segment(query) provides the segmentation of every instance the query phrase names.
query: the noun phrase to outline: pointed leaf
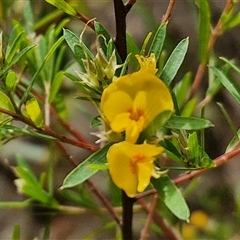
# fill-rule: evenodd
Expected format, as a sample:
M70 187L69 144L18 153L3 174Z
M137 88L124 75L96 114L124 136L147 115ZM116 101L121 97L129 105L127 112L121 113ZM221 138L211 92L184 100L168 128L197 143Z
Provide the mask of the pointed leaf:
M209 1L195 0L199 8L199 58L201 63L205 63L207 60L207 59L208 53L207 55L208 48L208 44L211 31L211 13L209 5Z
M9 71L6 77L6 88L9 92L10 91L14 90L16 84L17 78L17 76L15 72L11 71Z
M26 110L30 118L35 125L36 127L41 128L43 125L43 117L42 112L36 99L35 98L31 98L33 99L28 100L26 104Z
M144 140L154 136L159 129L163 126L170 117L172 113L171 111L165 111L156 116L156 117L144 130L140 135L138 142L142 143Z
M103 51L106 56L107 54L107 48L108 42L109 42L111 38L108 32L107 31L99 22L95 21L94 24L95 31L98 37L98 40Z
M83 162L81 163L67 175L63 182L63 184L61 188L62 189L73 187L82 183L86 180L88 179L96 173L98 172L98 169L92 169L91 166L93 164L99 164L106 163L106 155L108 150L111 145L112 144L108 144L106 145L95 153L93 154L89 157Z
M163 45L165 40L166 32L167 23L163 23L165 24L160 25L155 35L151 45L149 51L148 55L150 56L151 53L154 53L156 58L156 60L158 60L161 54Z
M231 79L227 78L223 72L214 67L210 67L211 69L221 82L230 94L234 97L236 101L240 104L240 90L239 88Z
M166 63L163 68L162 72L160 74L160 78L167 84L165 85L170 85L171 81L173 80L177 73L184 59L188 48L189 40L187 37L186 39L184 39L177 45L168 59Z
M0 107L4 109L8 110L12 112L16 112L15 111L14 107L10 99L9 98L4 92L0 91Z
M151 181L153 185L156 189L160 196L162 200L171 212L177 217L182 220L188 220L190 216L190 212L186 202L180 191L171 180L167 175L163 175L158 179L154 179L154 177Z
M23 49L15 55L10 63L5 66L1 71L0 69L0 78L15 64L19 61L22 56L23 56L30 50L34 47L35 47L35 45L31 45L29 46L28 46Z
M49 3L53 5L64 12L70 15L75 16L76 16L77 13L76 12L68 3L63 0L45 0Z
M171 117L164 126L167 128L173 129L188 130L198 130L206 128L213 127L213 124L208 120L202 118L188 117L175 116L171 116Z

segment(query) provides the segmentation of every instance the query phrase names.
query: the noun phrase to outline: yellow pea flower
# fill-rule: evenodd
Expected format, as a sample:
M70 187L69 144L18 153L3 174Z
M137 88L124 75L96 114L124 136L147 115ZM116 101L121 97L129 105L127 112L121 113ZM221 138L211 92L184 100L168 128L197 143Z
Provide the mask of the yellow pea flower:
M141 131L151 123L157 115L165 111L173 111L173 103L171 95L166 85L158 78L154 74L156 71L156 63L154 55L151 55L148 59L141 56L136 56L141 67L139 71L118 78L106 88L103 92L101 100L101 105L102 111L112 130L117 133L125 132L127 141L134 143L137 141Z
M141 144L137 145L126 141L122 141L124 142L117 143L111 146L107 154L107 160L108 164L109 172L113 181L117 187L125 191L126 194L130 197L134 197L137 192L143 192L148 185L149 185L151 176L158 178L159 174L157 173L155 168L154 161L156 156L163 152L163 148L148 144Z

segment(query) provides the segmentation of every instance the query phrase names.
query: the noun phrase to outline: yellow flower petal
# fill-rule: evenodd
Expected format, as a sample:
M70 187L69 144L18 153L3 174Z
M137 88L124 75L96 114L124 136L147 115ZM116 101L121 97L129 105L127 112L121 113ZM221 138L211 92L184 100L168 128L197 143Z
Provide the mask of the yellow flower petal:
M146 159L144 163L139 163L138 166L138 182L137 191L139 192L143 192L148 185L149 185L152 174L151 174L154 167L152 158L148 159Z
M157 72L156 63L155 55L152 52L150 56L151 57L146 57L138 55L135 56L137 59L139 63L140 67L140 71L145 71L149 73L155 74Z
M101 104L102 102L102 110L105 116L110 123L112 122L117 115L121 113L125 113L132 107L133 101L129 95L129 94L124 91L124 89L121 89L115 88L114 84L112 84L107 88L105 89L103 94L102 97ZM110 87L111 85L111 89Z
M110 125L113 131L118 133L122 132L131 124L132 120L130 118L130 113L128 112L125 112L121 113L115 116L115 117L111 123Z
M101 107L105 117L110 124L113 131L122 132L126 132L126 139L131 139L130 142L137 141L141 131L149 125L157 116L165 111L173 111L173 103L171 95L166 85L157 77L148 71L139 70L140 71L127 75L121 77L117 79L104 90L101 99ZM130 113L129 118L130 122L125 119L126 113ZM117 127L118 123L120 127Z
M134 197L137 192L142 192L149 185L152 174L154 170L154 158L162 152L164 148L148 144L142 144L138 145L125 141L113 145L110 147L107 156L109 171L113 181L119 188L124 190L129 197Z
M124 142L120 142L122 143L115 144L111 147L110 148L107 154L108 166L111 177L116 186L121 189L125 191L129 197L133 197L136 195L137 187L137 176L132 170L127 152L126 151L125 146Z
M133 143L135 143L137 140L142 129L141 127L140 129L136 121L131 120L130 124L126 127L126 141Z

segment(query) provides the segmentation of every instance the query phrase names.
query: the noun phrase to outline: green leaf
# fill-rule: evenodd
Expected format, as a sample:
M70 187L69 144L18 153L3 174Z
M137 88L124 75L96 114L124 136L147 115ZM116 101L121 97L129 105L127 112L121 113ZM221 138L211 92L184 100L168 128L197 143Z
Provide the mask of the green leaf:
M146 139L153 137L156 133L166 122L170 117L172 113L172 111L165 111L161 113L144 129L144 130L140 135L138 142L141 143Z
M240 105L240 90L239 88L231 79L227 78L223 72L214 67L210 67L211 69L221 82L223 85L235 99Z
M32 198L33 199L45 204L55 206L58 204L51 196L50 194L43 189L40 183L28 165L22 158L18 156L17 160L18 162L18 166L14 168L14 169L16 173L19 178L15 180L15 184L20 192Z
M106 156L107 152L111 145L112 144L108 144L106 145L95 153L93 154L85 160L85 161L81 163L68 174L64 180L61 189L63 189L73 187L82 183L86 180L88 179L96 173L99 171L96 169L92 169L89 167L93 164L99 164L106 163Z
M164 147L164 150L168 157L169 157L179 164L182 165L184 165L184 163L182 159L182 157L179 151L178 150L178 149L170 140L166 139L165 138L163 142L162 140L159 144L160 146Z
M180 191L171 180L167 175L163 175L158 179L156 179L152 178L151 182L156 189L161 198L161 199L172 213L177 217L182 220L188 220L190 216L190 212L186 202Z
M28 35L34 33L33 27L34 23L34 15L33 10L31 4L31 2L29 1L27 2L26 3L24 9L24 15L25 29Z
M5 66L1 71L0 69L0 78L14 65L18 62L21 58L22 57L30 50L34 47L35 47L35 45L31 45L29 46L28 46L23 49L15 55L10 63Z
M33 77L32 76L32 80L25 92L20 102L22 105L25 102L28 97L29 94L34 84L37 79L37 78L41 71L49 60L52 57L56 50L62 43L64 39L63 35L62 37L59 38L49 50L43 61L41 65L35 73Z
M189 72L187 73L186 73L182 79L174 88L174 90L173 90L176 96L178 107L181 108L185 102L186 99L189 91L192 78L192 74Z
M66 2L63 0L47 0L45 1L53 5L64 12L70 15L75 16L76 16L77 12Z
M79 39L74 33L67 29L63 29L63 34L66 41L68 45L72 51L73 53L74 51L74 47L75 45L80 43Z
M149 49L148 55L150 55L152 52L153 54L154 52L157 62L160 57L162 50L165 39L166 33L167 23L163 23L165 24L161 24L157 30L157 32L156 32L151 45Z
M12 240L20 240L20 226L19 225L15 225L14 228L12 236Z
M4 92L0 91L0 107L9 111L14 112L15 112L14 106L13 105L10 99Z
M194 111L196 106L198 102L197 99L193 98L189 100L185 105L181 113L181 116L184 117L190 117Z
M5 81L6 87L6 89L9 91L13 91L16 85L17 77L16 73L12 71L9 71L6 77L6 83Z
M234 70L238 73L240 74L240 68L233 63L233 61L229 61L229 60L223 57L220 57L220 59L226 63Z
M198 137L196 132L193 132L193 133L189 135L188 140L188 157L190 162L195 166L199 165L198 164L199 158L201 158L200 148L199 147L198 141Z
M239 145L240 141L240 129L238 129L238 130L235 134L235 135L230 142L227 147L226 152L229 152Z
M13 42L12 45L8 45L6 53L6 62L9 63L11 62L14 56L14 54L15 56L17 52L19 47L22 40L23 32L20 33L15 37Z
M131 65L132 63L135 68L137 68L139 66L138 62L135 56L137 54L139 54L139 49L137 44L131 35L127 33L126 38L127 36L127 48L129 53L131 53L130 59Z
M159 74L161 79L167 84L165 85L170 85L171 81L173 80L177 73L184 59L188 48L189 40L188 38L185 38L177 45L168 59L162 70L163 71Z
M167 128L173 129L186 130L198 130L206 128L213 127L213 124L208 120L202 118L188 117L175 116L171 116L171 117L164 126Z
M199 8L199 51L199 59L201 63L206 63L208 55L207 53L208 49L208 44L211 31L211 13L208 1L196 0L195 0Z
M32 98L26 102L26 110L30 118L36 127L41 128L43 125L43 117L42 112L36 99L34 98Z
M152 35L152 32L149 32L145 38L142 45L141 49L139 53L141 55L145 55L146 49L147 46L150 39ZM150 50L149 53L147 54L150 54Z
M62 83L64 76L64 72L60 71L62 72L59 72L55 75L51 86L49 99L49 103L52 103L54 100L56 96L57 95Z
M102 125L102 121L100 116L95 116L97 117L93 118L90 124L91 127L97 127Z
M98 37L98 40L103 51L106 56L107 54L107 48L108 42L109 42L111 38L108 32L107 31L99 22L95 21L94 20L94 25L95 31Z

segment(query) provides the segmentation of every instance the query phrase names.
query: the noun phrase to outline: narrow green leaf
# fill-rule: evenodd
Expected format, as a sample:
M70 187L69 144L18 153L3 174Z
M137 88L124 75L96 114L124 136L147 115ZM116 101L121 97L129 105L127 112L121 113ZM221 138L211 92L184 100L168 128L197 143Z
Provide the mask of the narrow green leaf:
M22 158L18 156L17 160L18 162L18 166L14 168L14 169L16 173L19 178L15 180L15 184L20 192L30 197L35 200L39 201L49 206L54 205L55 207L58 203L50 196L50 194L43 189L40 183L28 165Z
M63 184L61 188L62 189L73 187L82 183L86 180L88 179L96 173L99 171L96 169L91 169L90 165L91 166L93 164L99 164L106 163L106 156L107 152L111 145L112 144L108 144L106 145L95 153L93 154L89 157L82 163L80 164L67 175L63 182Z
M23 32L22 32L18 34L14 40L14 41L11 46L8 45L6 53L6 62L9 63L11 62L14 56L14 54L15 56L17 52L21 42L23 34Z
M184 117L190 117L194 111L196 106L198 102L197 99L193 98L189 100L185 105L181 113L181 116Z
M157 62L160 57L162 50L165 39L166 33L167 23L163 23L165 24L160 25L155 34L151 45L149 49L148 55L149 55L154 52Z
M167 175L163 175L158 179L156 179L152 178L151 182L156 189L162 200L171 212L177 217L182 220L188 220L190 216L190 212L186 202L180 191L171 180Z
M224 22L224 26L223 26L225 31L231 29L240 25L240 13L238 13L233 17L232 15L228 20L225 24Z
M234 62L227 59L223 57L220 57L220 59L224 61L226 63L234 70L238 73L240 74L240 68L235 64L234 63Z
M35 31L33 29L34 21L34 15L33 10L31 4L31 2L29 1L27 1L24 8L24 15L25 27L27 34L31 34Z
M206 128L213 127L213 124L208 120L202 118L188 117L175 116L171 116L171 117L164 126L167 128L173 129L186 130L198 130Z
M34 98L32 98L26 102L26 110L30 118L35 125L36 127L41 128L43 125L43 117L42 112L36 99Z
M157 116L155 118L144 130L140 135L138 142L141 143L145 140L154 136L159 129L163 126L170 117L172 113L171 111L163 111L165 112L161 113Z
M59 72L55 75L51 86L49 99L49 103L52 103L54 100L61 86L64 76L64 72L60 71L62 72Z
M9 91L13 91L15 87L17 79L17 76L15 72L11 71L9 71L6 77L6 83L5 81L6 87L6 89Z
M41 71L52 56L56 50L62 43L64 39L64 38L62 35L55 43L48 52L43 61L41 65L36 72L33 77L31 82L25 92L20 102L20 104L23 104L26 100L36 80Z
M234 136L230 142L229 143L227 147L226 152L229 152L239 145L240 141L240 129L238 129L238 130L234 135Z
M20 240L20 227L21 226L18 225L14 226L14 228L12 236L12 240Z
M79 40L79 39L74 33L67 29L63 29L63 35L68 45L72 51L73 53L74 51L74 47L75 45L80 43Z
M98 37L98 40L103 51L106 56L107 54L107 48L108 42L109 42L111 38L108 32L107 31L99 22L95 21L94 20L94 25L95 31Z
M199 8L199 59L201 63L206 63L208 54L207 53L208 44L211 31L211 11L209 5L209 1L195 0Z
M237 135L234 134L238 134L237 133L237 129L232 119L231 118L231 117L227 110L221 103L217 103L217 104L219 107L229 126L233 134L234 135L237 137Z
M214 67L210 67L211 69L221 82L223 85L235 99L240 105L240 90L239 88L231 79L227 78L223 72Z
M167 84L165 85L170 85L171 81L173 80L177 73L184 59L188 48L189 40L188 38L185 38L177 45L168 59L162 70L163 71L159 74L161 79Z
M184 163L182 159L182 157L176 146L169 140L168 139L164 139L164 141L162 141L158 144L163 147L164 147L164 150L167 155L168 156L176 162L181 165L184 165Z
M131 61L130 59L131 65L132 63L134 67L137 68L139 65L137 60L135 56L137 54L139 54L139 49L137 44L133 38L130 34L128 34L126 35L127 39L127 48L129 53L131 53Z
M75 16L76 16L77 12L66 2L63 0L47 0L45 1L53 5L64 12L70 15Z
M9 98L4 92L0 91L0 107L4 109L8 110L12 112L16 112L15 111L14 107L10 99Z
M181 80L174 88L174 90L173 90L176 96L178 107L181 108L185 102L186 99L188 94L187 94L190 88L190 86L192 78L192 74L189 72L187 72Z
M13 57L12 61L8 64L1 70L0 71L0 78L14 65L18 62L21 58L22 57L30 50L34 47L35 47L35 45L31 45L29 46L28 46L23 49Z
M91 127L97 127L102 125L101 117L99 116L95 116L97 117L93 118L90 124Z

